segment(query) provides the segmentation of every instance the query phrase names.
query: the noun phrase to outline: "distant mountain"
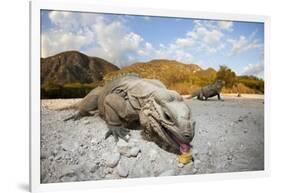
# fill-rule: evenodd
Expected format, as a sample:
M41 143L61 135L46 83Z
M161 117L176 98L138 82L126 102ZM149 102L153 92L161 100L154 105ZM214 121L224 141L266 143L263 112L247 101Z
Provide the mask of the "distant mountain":
M169 85L169 84L179 80L180 79L185 79L189 76L195 74L195 73L203 70L199 65L193 64L186 64L173 60L166 60L163 59L159 60L152 60L148 62L143 62L135 63L129 66L123 68L117 71L114 71L107 74L104 78L105 80L109 80L113 77L120 74L125 74L131 72L138 73L141 77L153 79L157 79L161 80L164 84Z
M43 84L47 81L51 81L52 83L62 85L72 83L91 83L96 82L102 80L104 75L110 72L115 71L120 69L113 64L103 59L96 57L90 57L77 51L66 51L68 52L63 52L53 56L45 58L41 58L41 84Z

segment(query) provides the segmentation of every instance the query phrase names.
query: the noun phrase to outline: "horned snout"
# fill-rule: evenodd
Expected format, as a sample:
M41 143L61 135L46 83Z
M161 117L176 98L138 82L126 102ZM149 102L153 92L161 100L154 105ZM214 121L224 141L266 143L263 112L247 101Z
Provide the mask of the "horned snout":
M195 134L195 126L196 122L191 120L189 122L188 120L184 133L183 132L183 137L184 137L186 141L192 141L193 138Z

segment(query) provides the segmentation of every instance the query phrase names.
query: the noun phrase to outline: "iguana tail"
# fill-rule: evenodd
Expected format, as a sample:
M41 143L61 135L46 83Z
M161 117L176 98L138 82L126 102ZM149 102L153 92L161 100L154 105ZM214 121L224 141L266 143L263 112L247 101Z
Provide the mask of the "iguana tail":
M187 99L191 99L199 95L200 94L200 90L198 90L192 93L191 94L188 98L187 96Z
M66 106L55 109L55 110L60 111L66 110L77 109L79 105L80 102L76 103L70 105L66 105Z

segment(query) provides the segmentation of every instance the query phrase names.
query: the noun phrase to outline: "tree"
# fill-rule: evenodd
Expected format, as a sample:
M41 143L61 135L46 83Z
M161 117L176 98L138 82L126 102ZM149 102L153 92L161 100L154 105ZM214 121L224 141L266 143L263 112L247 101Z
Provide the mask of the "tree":
M230 88L235 84L236 76L235 72L231 70L231 69L224 65L222 65L219 70L216 75L216 80L224 80L225 82L225 87Z

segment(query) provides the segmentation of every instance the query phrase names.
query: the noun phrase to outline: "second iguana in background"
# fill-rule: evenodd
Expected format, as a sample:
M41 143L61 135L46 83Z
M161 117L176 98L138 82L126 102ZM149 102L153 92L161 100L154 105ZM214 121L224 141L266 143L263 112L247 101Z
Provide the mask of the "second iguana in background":
M182 96L173 90L169 90L158 80L141 78L134 74L130 74L116 78L106 83L103 87L99 87L93 90L77 104L73 106L78 110L78 113L65 120L76 120L82 117L91 115L91 111L98 110L99 114L106 122L109 129L105 137L106 138L112 134L117 142L119 137L126 140L132 125L140 125L142 129L142 134L146 139L154 142L164 149L171 152L178 153L188 152L191 146L190 143L194 136L195 121L191 120L191 111L189 107L185 102Z
M197 90L191 94L192 95L187 98L190 99L196 97L200 100L209 100L207 99L216 96L218 97L218 100L222 100L220 96L220 93L222 89L225 84L225 81L223 80L217 80L214 84L205 86Z

